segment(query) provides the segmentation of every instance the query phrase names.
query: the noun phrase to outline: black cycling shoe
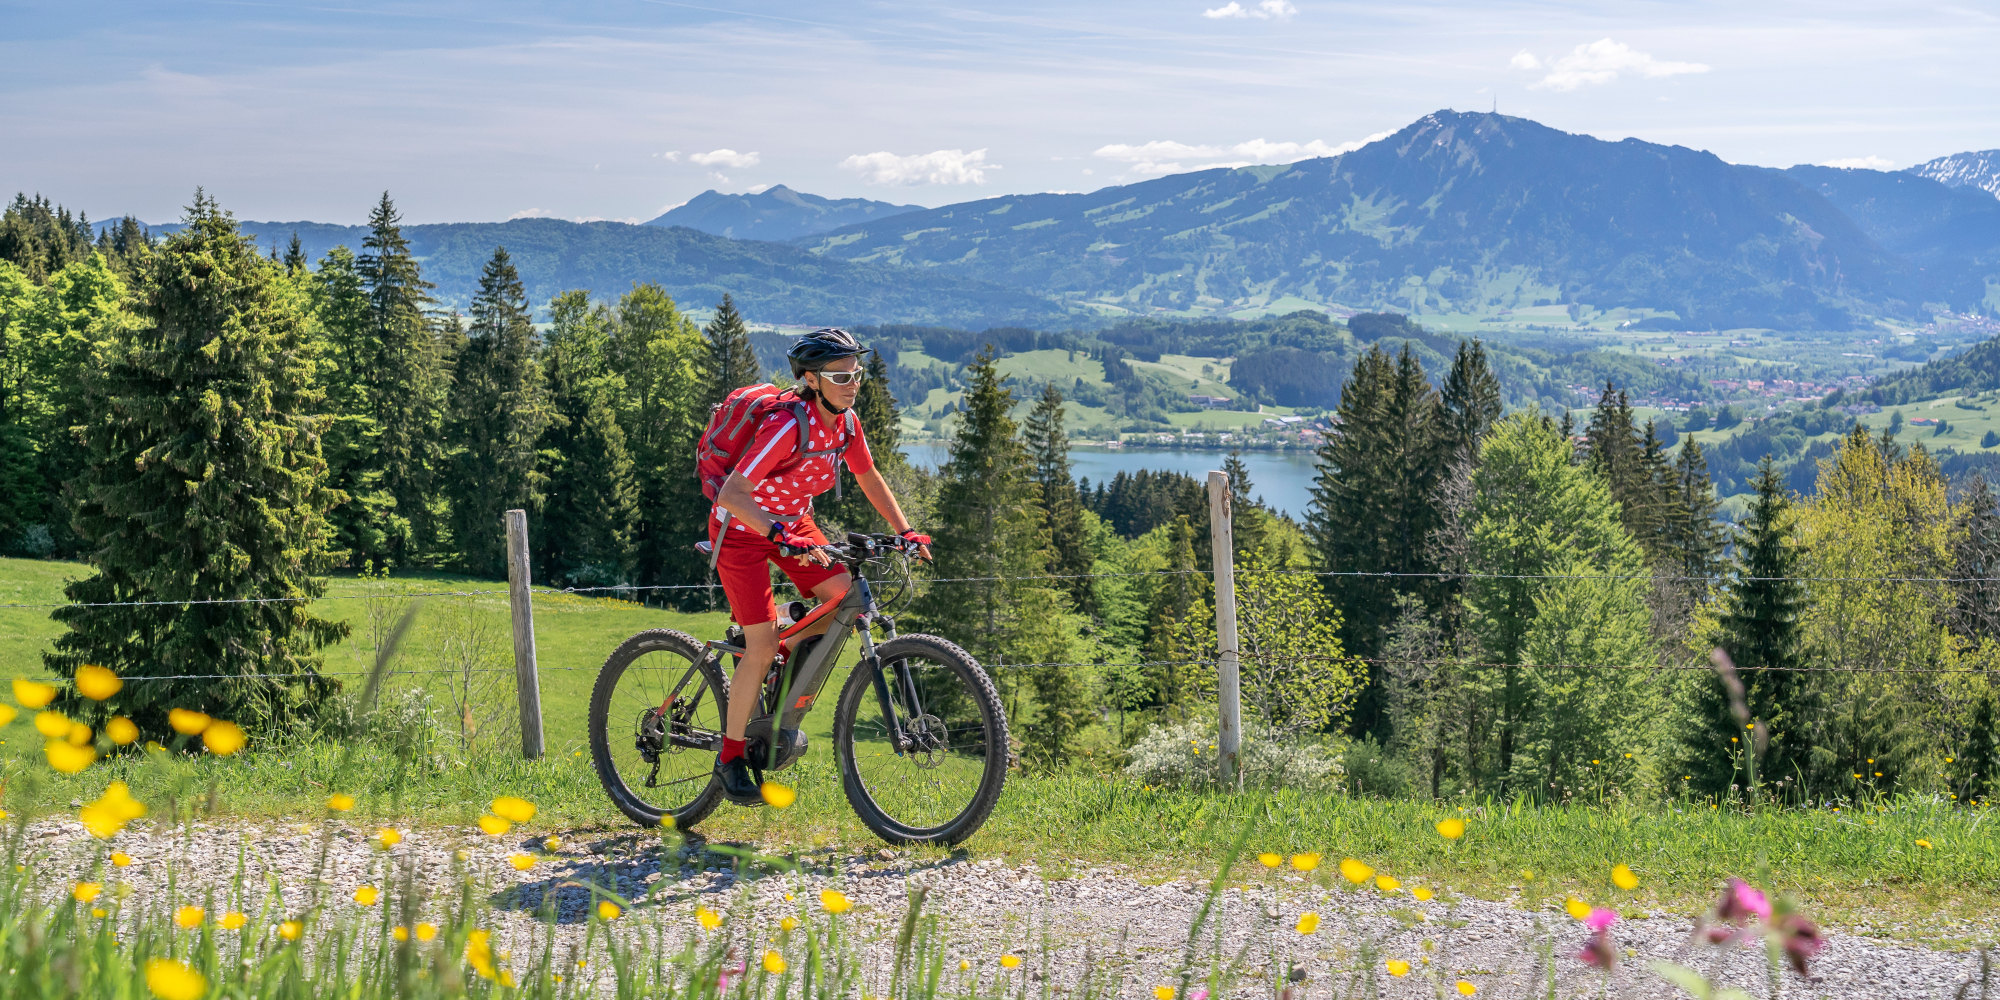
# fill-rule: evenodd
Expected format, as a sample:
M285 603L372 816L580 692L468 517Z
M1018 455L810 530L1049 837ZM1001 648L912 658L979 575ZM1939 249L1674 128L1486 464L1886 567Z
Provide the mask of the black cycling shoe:
M735 804L747 806L761 805L763 801L760 787L745 759L740 757L728 762L718 760L714 768L714 774L719 781L725 797Z

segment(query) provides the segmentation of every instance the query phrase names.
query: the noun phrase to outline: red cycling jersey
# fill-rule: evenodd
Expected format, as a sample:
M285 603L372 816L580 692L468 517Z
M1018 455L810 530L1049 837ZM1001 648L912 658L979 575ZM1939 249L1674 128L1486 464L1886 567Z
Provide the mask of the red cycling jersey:
M795 414L786 409L766 416L737 471L753 484L753 497L763 512L794 524L794 530L824 543L825 539L811 519L811 498L833 488L837 472L834 454L812 456L779 474L775 471L798 453L798 434ZM716 537L727 513L719 506L712 507L708 535L720 548L715 566L736 623L747 626L775 620L776 610L767 564L774 560L802 594L811 594L814 587L845 572L838 566L819 566L802 557L783 557L773 542L732 516L726 541ZM838 447L846 433L847 417L841 416L829 422L816 403L808 407L812 422L807 450L818 451ZM846 466L857 476L873 470L872 456L857 424L844 452Z

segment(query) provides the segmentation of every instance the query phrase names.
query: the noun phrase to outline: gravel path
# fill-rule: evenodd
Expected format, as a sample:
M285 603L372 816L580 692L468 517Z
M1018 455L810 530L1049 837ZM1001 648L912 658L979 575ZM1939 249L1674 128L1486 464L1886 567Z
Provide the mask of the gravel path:
M734 874L731 859L694 846L669 850L663 875L657 839L627 829L558 831L559 849L541 850L547 831L493 838L456 830L412 830L386 855L372 844L373 828L335 826L331 832L299 824L232 822L161 834L136 823L116 840L135 863L105 876L130 882L143 899L166 891L169 862L177 873L179 901L199 904L212 886L220 909L240 864L254 892L275 878L288 914L304 909L324 843L328 852L326 897L343 906L362 883L384 884L391 864L449 900L457 895L452 870L465 864L497 907L496 935L522 951L544 932L534 915L552 893L559 939L581 943L594 900L580 882L606 886L631 899L653 893L633 914L658 913L693 935L695 904L749 918L739 927L765 927L816 902L820 888L841 888L856 904L848 918L888 937L903 918L913 886L928 886L927 911L943 915L953 955L971 963L973 975L1000 976L999 955L1022 954L1021 975L1052 978L1058 992L1077 992L1086 966L1122 996L1145 998L1179 966L1208 884L1191 878L1152 885L1106 869L1055 879L993 860L920 861L871 845L799 856L801 871ZM1302 970L1305 986L1296 997L1364 995L1358 976L1373 975L1384 998L1450 996L1459 977L1475 983L1481 997L1545 997L1552 953L1557 997L1683 997L1645 967L1655 958L1678 962L1760 997L1768 995L1762 951L1691 946L1691 924L1680 917L1626 919L1613 932L1629 956L1609 979L1573 958L1586 931L1559 911L1529 912L1501 903L1454 897L1419 903L1405 893L1327 892L1289 873L1285 888L1230 889L1223 893L1195 949L1204 968L1213 954L1243 955L1249 968ZM1979 975L1979 957L1830 932L1810 983L1786 972L1780 995L1801 998L1949 998ZM48 856L47 870L84 872L105 850L74 822L48 820L29 827L29 847ZM515 871L506 857L528 850L548 856L527 872ZM1322 916L1318 932L1302 937L1292 926L1308 909ZM1249 978L1238 993L1270 998L1277 984ZM1416 966L1404 979L1387 976L1382 961L1396 957ZM887 941L868 950L867 961L883 962Z

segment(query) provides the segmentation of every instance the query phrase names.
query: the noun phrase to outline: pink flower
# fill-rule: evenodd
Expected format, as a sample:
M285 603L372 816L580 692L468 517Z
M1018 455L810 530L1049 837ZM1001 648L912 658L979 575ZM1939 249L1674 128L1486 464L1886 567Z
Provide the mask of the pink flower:
M1819 929L1814 922L1798 913L1788 913L1777 919L1773 929L1794 969L1803 977L1812 978L1807 970L1807 960L1818 952L1824 943Z
M1617 922L1619 918L1615 911L1607 908L1593 908L1584 921L1586 926L1591 930L1597 932L1603 932Z
M1772 914L1771 904L1764 893L1739 879L1732 878L1728 887L1715 912L1718 918L1733 924L1741 925L1752 916L1768 921Z
M1617 960L1617 950L1606 930L1597 930L1587 941L1576 957L1586 964L1609 971L1615 968Z

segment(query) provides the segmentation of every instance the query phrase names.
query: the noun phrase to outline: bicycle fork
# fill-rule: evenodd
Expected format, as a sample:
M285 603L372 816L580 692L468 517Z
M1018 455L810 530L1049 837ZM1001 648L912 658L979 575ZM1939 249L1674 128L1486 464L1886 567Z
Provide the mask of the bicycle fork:
M873 672L873 683L881 712L886 723L891 741L898 756L904 756L913 743L913 739L903 728L902 721L897 714L885 675L887 671L875 654L873 641L869 631L865 629L861 633L863 646L862 662L869 664ZM895 672L913 719L920 719L924 713L916 688L908 670L899 668Z

